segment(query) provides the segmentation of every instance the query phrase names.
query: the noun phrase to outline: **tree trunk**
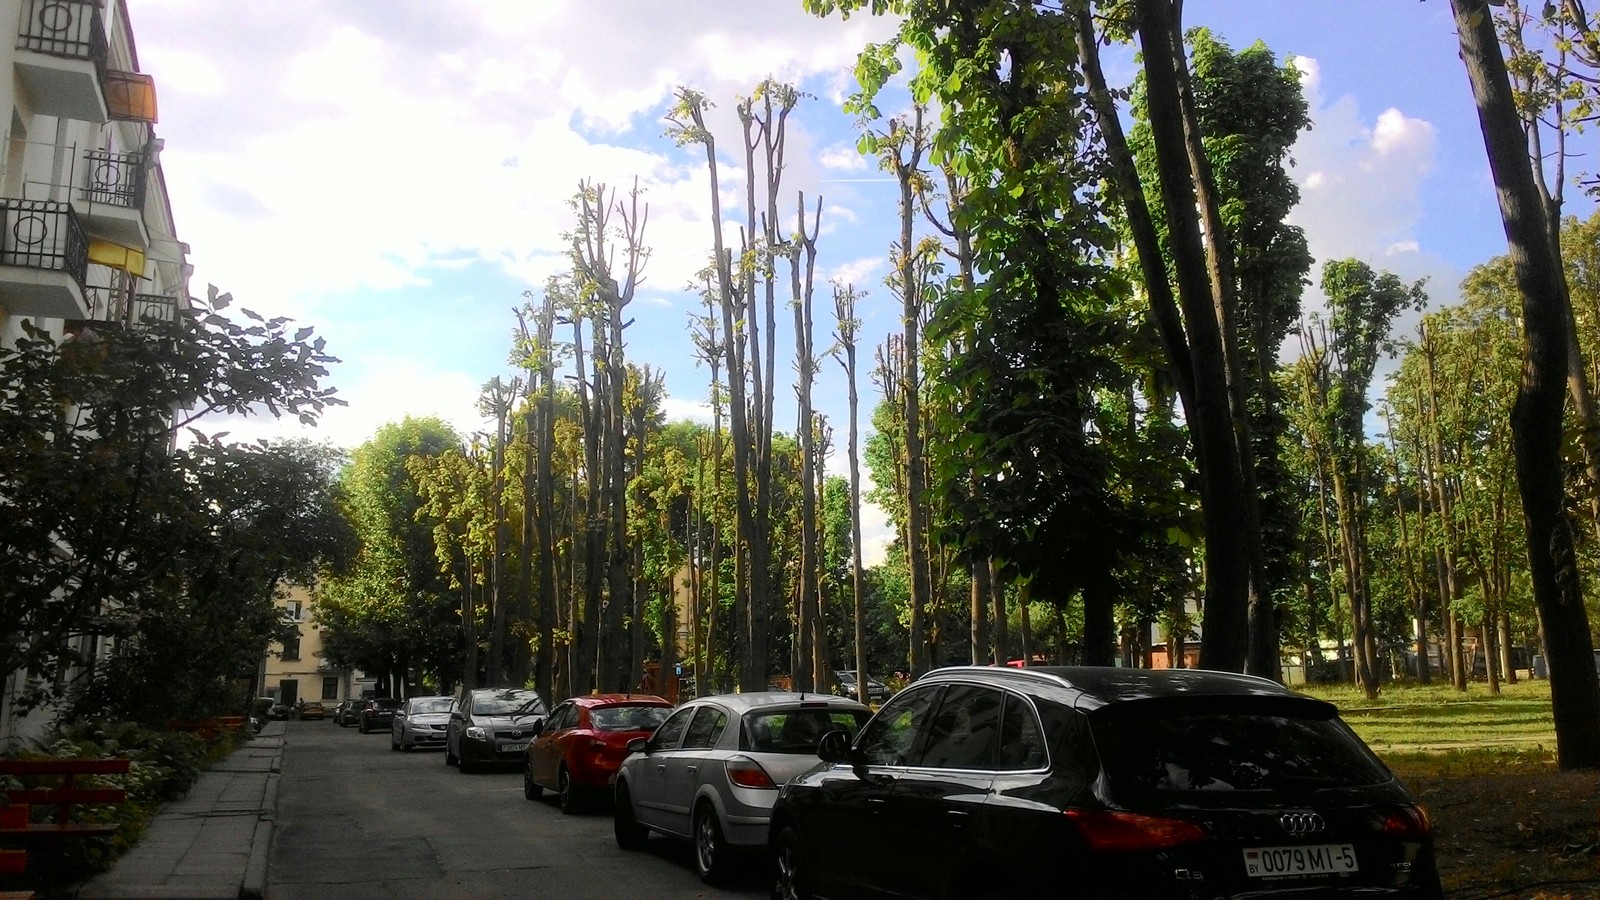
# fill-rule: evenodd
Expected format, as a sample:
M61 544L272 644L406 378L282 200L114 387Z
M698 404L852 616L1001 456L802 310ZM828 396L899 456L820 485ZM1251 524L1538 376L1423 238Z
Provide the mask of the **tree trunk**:
M1245 490L1231 414L1223 341L1218 325L1201 234L1182 115L1169 0L1139 0L1138 27L1146 77L1149 122L1157 156L1160 187L1170 235L1170 250L1189 339L1195 386L1195 416L1192 422L1201 491L1206 553L1206 577L1202 663L1209 668L1243 672L1246 664L1249 634L1250 552L1245 524L1248 514L1242 501Z
M1531 575L1549 661L1559 764L1562 769L1600 768L1600 684L1593 664L1592 645L1571 531L1564 515L1561 459L1562 413L1567 362L1567 330L1571 317L1566 305L1558 252L1544 223L1527 156L1527 148L1487 4L1481 0L1452 0L1461 50L1477 106L1522 305L1525 338L1522 383L1512 414L1514 448L1527 535Z

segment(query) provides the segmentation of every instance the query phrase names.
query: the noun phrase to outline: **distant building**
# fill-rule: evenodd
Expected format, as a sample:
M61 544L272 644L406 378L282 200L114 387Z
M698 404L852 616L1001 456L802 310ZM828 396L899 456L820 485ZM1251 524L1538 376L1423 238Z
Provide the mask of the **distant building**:
M162 142L156 135L157 103L154 79L140 72L126 0L0 0L0 112L5 135L0 147L0 348L15 345L25 320L63 341L91 327L138 328L154 320L171 321L189 308L187 246L177 239L160 158ZM42 676L68 683L79 673L69 670L52 673L7 672L0 688L0 739L38 737L50 722L49 710L23 716L16 699ZM108 648L85 636L78 652L90 659Z
M302 700L318 700L329 706L345 699L358 698L372 692L375 682L359 670L336 667L323 656L322 629L313 616L313 596L304 586L289 586L287 598L277 602L286 619L297 625L297 634L291 641L270 646L261 666L257 696L268 696L291 706Z

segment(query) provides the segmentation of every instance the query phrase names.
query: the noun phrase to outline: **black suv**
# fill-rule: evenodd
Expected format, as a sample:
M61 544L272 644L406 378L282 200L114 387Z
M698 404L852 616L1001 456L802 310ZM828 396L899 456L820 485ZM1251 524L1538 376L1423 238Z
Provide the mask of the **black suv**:
M817 754L827 763L785 784L776 800L769 832L777 896L1025 896L1214 898L1232 896L1442 896L1428 820L1416 801L1327 704L1263 679L1210 671L1072 667L1019 669L963 667L934 671L890 699L852 742L840 731L824 735Z

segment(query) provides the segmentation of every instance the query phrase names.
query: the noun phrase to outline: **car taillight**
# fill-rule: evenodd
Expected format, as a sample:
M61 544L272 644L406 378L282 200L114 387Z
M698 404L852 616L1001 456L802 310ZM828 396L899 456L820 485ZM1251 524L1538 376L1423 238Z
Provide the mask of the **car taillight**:
M726 771L731 782L742 787L764 789L776 789L777 786L761 766L753 759L741 756L735 756L730 758L726 764Z
M1404 807L1387 812L1379 825L1378 830L1388 837L1409 841L1426 841L1431 833L1431 823L1425 810L1420 807Z
M1164 849L1204 840L1207 832L1199 825L1188 820L1149 816L1114 810L1068 808L1065 812L1091 849L1097 852L1141 851Z

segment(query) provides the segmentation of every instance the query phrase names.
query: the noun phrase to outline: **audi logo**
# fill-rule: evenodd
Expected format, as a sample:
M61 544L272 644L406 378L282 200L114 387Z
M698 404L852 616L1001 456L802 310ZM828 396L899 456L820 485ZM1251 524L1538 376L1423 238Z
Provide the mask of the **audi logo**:
M1281 814L1279 821L1281 826L1286 833L1297 836L1317 834L1323 832L1326 828L1326 823L1318 813L1304 812Z

